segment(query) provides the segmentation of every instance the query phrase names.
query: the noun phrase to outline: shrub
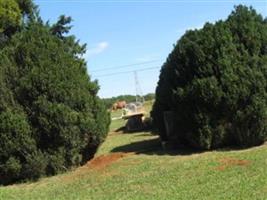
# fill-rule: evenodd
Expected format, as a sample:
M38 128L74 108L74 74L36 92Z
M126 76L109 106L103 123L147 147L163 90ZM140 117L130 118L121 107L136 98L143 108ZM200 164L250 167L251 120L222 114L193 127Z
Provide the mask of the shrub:
M26 155L27 155L34 151L36 147L35 142L32 137L30 127L27 121L26 117L21 111L17 110L7 110L0 113L0 161L1 159L0 167L0 171L1 183L6 184L20 179Z
M58 22L54 25L44 24L39 17L35 18L36 12L29 21L25 20L26 24L18 31L13 34L0 52L1 59L0 64L0 146L0 184L6 184L21 180L36 179L44 175L53 175L83 163L92 158L98 147L104 140L107 134L110 121L108 114L97 94L99 87L96 81L92 81L86 72L86 62L80 57L85 51L85 46L78 43L74 36L66 36L70 28L68 24L72 18L61 16ZM30 0L23 0L20 6L26 9L25 13L29 13Z
M178 42L162 67L158 84L156 91L156 100L153 106L152 115L153 121L159 132L162 139L164 140L168 139L164 124L164 111L173 111L174 115L175 133L180 143L203 149L210 149L228 145L250 146L260 144L266 140L267 136L267 129L266 127L267 117L267 21L253 9L238 5L235 9L225 21L219 21L214 24L206 23L202 29L187 31Z
M3 33L7 35L11 34L13 32L18 28L20 23L21 23L21 12L19 6L16 1L17 0L11 0L7 1L5 0L0 0L0 34Z
M45 175L47 166L47 159L45 155L45 154L42 153L41 150L36 150L38 151L33 151L29 154L25 155L25 160L21 163L23 163L23 166L21 172L21 177L19 177L23 180L32 180L30 179L36 180L42 176Z

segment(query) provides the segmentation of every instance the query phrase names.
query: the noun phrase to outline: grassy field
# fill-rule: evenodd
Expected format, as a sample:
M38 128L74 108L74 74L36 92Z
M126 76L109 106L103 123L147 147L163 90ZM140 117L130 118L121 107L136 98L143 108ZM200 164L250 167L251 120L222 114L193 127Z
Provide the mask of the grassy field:
M195 152L188 150L164 151L161 147L158 137L146 132L141 132L128 134L119 132L114 132L121 124L116 121L112 121L112 129L109 135L98 151L95 159L84 166L64 174L39 180L38 182L32 183L19 184L5 187L0 187L0 199L39 200L37 199L66 200L75 200L82 199L86 200L133 199L140 200L145 199L162 200L183 199L181 200L204 199L216 200L219 199L232 200L242 199L253 200L251 199L267 200L267 145L264 145L244 150L222 150L203 152Z

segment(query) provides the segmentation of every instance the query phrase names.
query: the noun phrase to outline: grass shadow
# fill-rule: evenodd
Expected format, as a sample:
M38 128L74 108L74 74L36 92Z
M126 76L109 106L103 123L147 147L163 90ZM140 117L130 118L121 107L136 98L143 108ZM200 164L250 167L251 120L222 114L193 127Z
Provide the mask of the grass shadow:
M113 132L124 132L125 128L125 126L120 127L118 128Z
M126 129L126 126L122 126L122 127L116 129L114 132L120 132L128 134L130 133L134 133L147 132L145 133L150 132L152 131L152 129L146 128L142 128L134 130L129 131L129 130Z
M247 146L249 147L245 146L237 146L231 145L233 146L224 147L216 149L216 151L220 152L235 151L240 151L247 150L260 147L265 146L267 146L267 142L263 143L262 143L252 146Z
M154 138L152 139L135 142L114 148L111 152L121 152L128 153L133 152L137 154L156 155L174 155L172 156L179 155L191 155L197 153L202 153L203 151L196 150L188 148L183 147L173 148L171 147L167 148L163 148L161 142L159 138Z

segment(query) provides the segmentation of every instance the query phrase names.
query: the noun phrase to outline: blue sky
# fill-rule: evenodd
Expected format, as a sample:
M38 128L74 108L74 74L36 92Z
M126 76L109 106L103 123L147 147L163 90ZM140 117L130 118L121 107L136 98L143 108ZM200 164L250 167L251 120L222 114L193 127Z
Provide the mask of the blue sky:
M98 79L100 87L99 96L104 97L116 96L122 94L135 94L135 83L133 71L137 71L138 79L144 94L154 92L157 84L160 68L163 63L177 41L184 32L189 29L201 28L205 22L214 22L220 19L225 19L233 9L234 5L239 4L251 5L266 18L267 14L267 0L241 1L220 0L216 1L204 0L195 0L191 1L181 0L120 0L102 0L98 1L94 0L34 0L40 9L40 13L44 20L55 22L60 14L64 14L73 18L73 27L71 33L75 35L83 43L87 43L87 53L83 56L87 59L88 72L93 79ZM140 65L126 66L132 64L138 64ZM105 68L114 68L109 70ZM140 71L146 69L146 71Z

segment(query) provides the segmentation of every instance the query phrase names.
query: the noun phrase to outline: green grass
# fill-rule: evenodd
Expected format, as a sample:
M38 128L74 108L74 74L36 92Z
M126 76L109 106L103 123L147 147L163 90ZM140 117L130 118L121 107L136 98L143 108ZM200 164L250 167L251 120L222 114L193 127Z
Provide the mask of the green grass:
M140 200L145 199L162 200L183 199L181 200L203 199L218 200L216 199L249 200L256 199L263 200L267 200L267 144L244 150L223 150L203 152L193 152L189 150L165 151L161 148L158 137L145 132L127 134L123 134L119 132L111 132L98 151L96 156L105 155L117 152L134 152L101 168L91 168L87 166L81 167L70 172L56 176L42 179L34 183L19 184L5 187L0 187L0 200L8 199L31 200L45 199L58 200L91 200L133 199ZM115 128L120 124L111 124Z
M227 151L216 151L197 153L186 151L166 152L161 149L157 137L144 132L132 134L112 134L108 136L107 140L98 151L97 155L108 154L111 152L127 152L136 151L136 154L131 154L101 169L91 169L87 167L79 168L71 172L53 177L42 179L35 183L29 183L10 186L0 188L0 199L19 199L23 200L52 199L62 200L67 199L137 199L191 199L249 199L267 199L267 172L266 168L267 162L267 146L265 145L245 150ZM223 170L220 168L222 160L229 161ZM232 160L245 160L244 165L241 163L229 162Z
M115 131L121 127L125 126L126 121L123 119L116 119L118 120L113 120L110 126L110 130L111 132Z
M116 117L120 117L122 114L122 110L117 110L115 111L111 111L111 118Z

